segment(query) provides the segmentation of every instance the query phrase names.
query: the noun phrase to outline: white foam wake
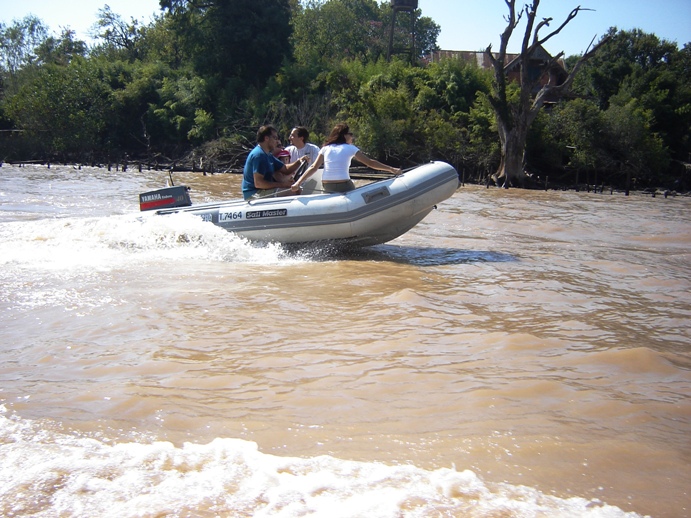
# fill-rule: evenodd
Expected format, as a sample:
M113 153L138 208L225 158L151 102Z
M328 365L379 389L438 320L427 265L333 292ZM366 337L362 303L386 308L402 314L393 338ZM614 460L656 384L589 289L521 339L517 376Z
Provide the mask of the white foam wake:
M491 487L469 470L459 471L447 468L429 471L412 466L391 466L373 462L353 462L326 456L306 458L282 457L260 453L255 443L237 439L219 438L207 444L186 443L179 448L168 442L135 442L115 443L53 431L32 421L0 416L0 455L3 467L0 473L0 513L4 516L47 516L102 517L157 516L349 517L375 516L380 518L448 516L481 517L505 516L518 517L586 517L611 518L639 516L599 502L578 498L562 499L544 494L532 488L502 484Z

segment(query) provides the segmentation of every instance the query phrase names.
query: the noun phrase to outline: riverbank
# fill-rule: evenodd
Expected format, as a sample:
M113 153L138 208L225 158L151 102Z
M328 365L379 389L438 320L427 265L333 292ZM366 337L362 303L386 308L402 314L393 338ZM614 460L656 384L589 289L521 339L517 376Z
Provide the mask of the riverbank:
M220 169L214 161L198 162L188 160L182 161L137 160L115 161L108 163L63 163L40 160L28 160L19 162L0 162L0 168L5 164L20 168L27 165L34 166L42 166L49 169L55 166L70 167L77 170L87 167L103 168L115 172L121 172L136 171L140 172L153 171L164 171L170 173L199 173L203 175L224 174L242 174L242 167L230 166L225 162ZM461 185L483 185L487 188L539 190L552 191L571 191L613 195L618 194L657 197L691 196L691 191L677 191L661 187L638 189L627 189L604 184L600 185L581 184L535 183L528 187L502 187L491 184L487 179L480 181L473 179L467 180L461 171L459 178ZM369 180L374 181L390 177L390 173L385 173L364 167L355 166L351 168L350 176L356 180Z

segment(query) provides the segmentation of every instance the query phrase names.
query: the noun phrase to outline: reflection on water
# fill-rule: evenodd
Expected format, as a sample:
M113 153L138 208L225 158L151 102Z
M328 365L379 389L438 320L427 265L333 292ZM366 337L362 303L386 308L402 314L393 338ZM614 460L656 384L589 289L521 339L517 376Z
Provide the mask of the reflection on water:
M0 172L0 339L0 460L0 513L4 516L308 516L625 516L629 512L669 518L689 515L691 406L690 200L463 187L412 231L389 244L356 251L311 250L287 251L276 245L258 247L192 216L152 217L137 213L137 194L165 183L165 173L116 175L90 171L3 168ZM239 192L239 177L190 175L175 179L190 184L195 201L212 201Z
M367 261L377 261L398 263L416 266L436 266L485 262L508 262L517 260L515 256L497 251L489 251L467 250L448 248L387 245L338 253L328 257L328 260Z

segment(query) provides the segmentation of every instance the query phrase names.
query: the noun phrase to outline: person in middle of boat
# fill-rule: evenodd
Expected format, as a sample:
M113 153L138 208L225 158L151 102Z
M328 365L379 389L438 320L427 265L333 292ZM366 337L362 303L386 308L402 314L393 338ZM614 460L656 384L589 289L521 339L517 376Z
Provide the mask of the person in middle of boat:
M335 126L327 138L316 159L299 179L292 184L291 188L293 192L299 192L303 183L323 165L322 183L324 191L338 193L352 191L355 186L349 175L349 169L353 158L370 168L381 171L385 171L397 175L401 173L401 169L389 166L369 157L353 144L354 137L348 125L343 122Z
M313 144L308 142L309 136L309 131L304 126L297 126L291 130L289 137L290 145L285 148L289 153L290 151L291 161L295 161L305 155L309 157L309 164L313 163L316 159L320 148Z
M294 195L290 188L293 181L293 175L302 163L308 160L304 157L292 163L286 164L276 157L273 153L279 140L276 129L270 125L266 125L259 128L257 135L257 144L247 157L243 171L242 191L244 199Z
M290 152L285 149L280 150L277 154L274 153L275 156L285 164L290 164L291 162L291 156Z
M285 149L280 139L276 141L276 144L272 152L273 156L279 157L280 153L282 153Z

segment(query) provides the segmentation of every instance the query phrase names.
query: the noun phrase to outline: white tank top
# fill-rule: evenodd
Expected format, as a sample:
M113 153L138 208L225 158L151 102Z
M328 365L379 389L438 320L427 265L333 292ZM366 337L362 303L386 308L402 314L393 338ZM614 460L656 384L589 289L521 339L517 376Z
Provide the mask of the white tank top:
M322 180L333 181L350 180L349 171L352 159L360 149L351 144L331 144L321 148L320 153L324 158L324 171L322 176Z

